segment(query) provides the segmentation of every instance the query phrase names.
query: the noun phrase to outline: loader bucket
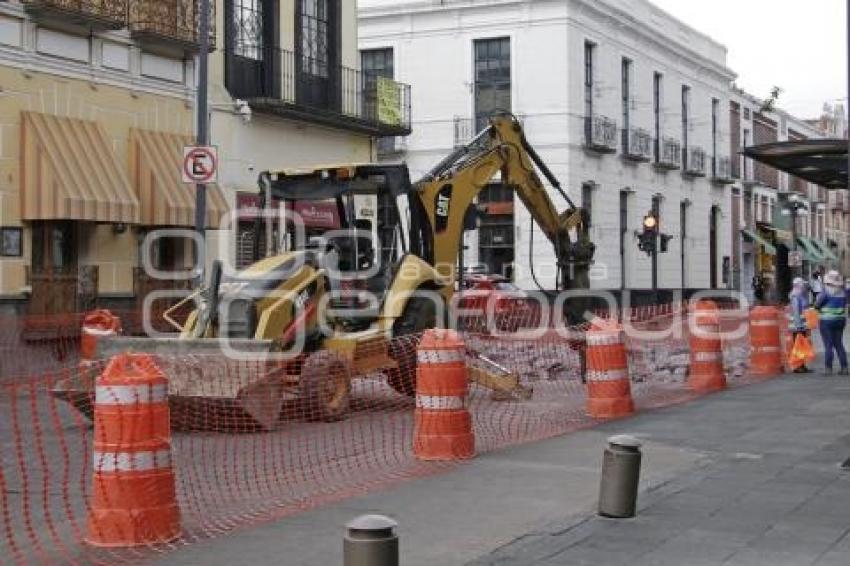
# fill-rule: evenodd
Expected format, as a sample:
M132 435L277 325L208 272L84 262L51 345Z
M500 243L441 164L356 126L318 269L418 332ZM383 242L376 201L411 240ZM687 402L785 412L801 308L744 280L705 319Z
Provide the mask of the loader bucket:
M222 341L215 339L177 339L114 337L98 341L97 358L104 360L123 352L143 352L153 355L168 379L169 399L172 427L179 430L209 429L213 424L218 432L227 429L234 431L271 430L278 422L286 395L286 380L284 375L265 362L263 354L271 351L271 341L255 340L228 340L229 347L243 353L256 354L256 361L235 360L225 356ZM91 420L95 383L101 362L83 362L76 374L57 383L53 395L69 403Z

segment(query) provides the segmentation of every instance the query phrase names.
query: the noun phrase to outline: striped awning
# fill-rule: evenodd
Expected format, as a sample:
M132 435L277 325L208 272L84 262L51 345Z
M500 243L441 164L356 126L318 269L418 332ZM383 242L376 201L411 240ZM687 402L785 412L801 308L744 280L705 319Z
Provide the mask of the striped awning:
M813 238L811 241L819 251L824 258L828 261L836 262L840 261L838 256L834 253L826 243L819 240Z
M184 146L194 144L190 136L139 129L132 129L130 135L130 172L132 183L141 205L141 224L147 226L193 227L195 223L195 186L183 183L181 170ZM207 187L206 214L206 227L214 229L219 227L223 216L228 212L228 207L220 188L210 183Z
M809 238L802 236L798 236L797 241L804 252L804 259L812 263L820 263L826 261L826 259L821 253L814 243Z
M762 246L765 252L769 255L776 255L777 251L775 246L771 243L761 236L756 232L746 229L741 229L741 233L747 238L753 242L757 244Z
M22 115L21 137L21 216L24 221L43 220L72 220L117 223L139 223L140 207L124 169L116 158L106 132L95 122L24 111Z

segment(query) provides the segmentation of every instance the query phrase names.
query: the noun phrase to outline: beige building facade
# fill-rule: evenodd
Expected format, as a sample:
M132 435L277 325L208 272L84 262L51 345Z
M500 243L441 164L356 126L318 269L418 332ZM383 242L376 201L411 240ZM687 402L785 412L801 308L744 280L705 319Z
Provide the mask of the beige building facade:
M197 63L199 48L197 0L111 0L93 3L64 0L13 0L0 5L0 310L33 313L77 312L94 307L138 308L149 290L188 285L188 278L174 283L153 280L143 268L142 249L157 269L181 269L191 264L191 248L186 241L165 237L143 249L145 237L156 229L192 229L194 214L194 187L181 182L182 149L195 138ZM327 163L370 161L378 137L409 132L409 90L395 82L389 96L390 117L377 111L377 82L359 71L355 3L342 0L218 0L214 5L209 94L212 143L218 147L221 161L218 182L209 189L207 222L210 257L253 254L238 246L253 223L237 221L244 215L229 213L255 204L259 171Z

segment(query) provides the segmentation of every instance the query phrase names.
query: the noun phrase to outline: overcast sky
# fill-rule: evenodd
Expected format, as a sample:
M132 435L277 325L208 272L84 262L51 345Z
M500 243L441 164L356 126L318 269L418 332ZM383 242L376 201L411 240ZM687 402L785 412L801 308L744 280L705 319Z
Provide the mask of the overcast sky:
M758 97L766 97L774 84L785 89L777 105L802 118L817 117L824 102L847 98L847 55L846 0L650 0L690 26L712 37L728 48L728 66L738 74L737 84Z

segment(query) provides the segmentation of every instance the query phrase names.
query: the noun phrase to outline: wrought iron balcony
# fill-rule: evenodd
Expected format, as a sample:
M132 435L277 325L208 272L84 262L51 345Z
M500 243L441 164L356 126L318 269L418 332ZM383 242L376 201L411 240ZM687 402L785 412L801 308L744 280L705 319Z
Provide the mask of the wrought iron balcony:
M585 148L598 153L612 153L616 152L616 148L617 126L615 121L601 115L585 116L584 123Z
M683 150L682 154L684 163L683 174L694 177L702 177L706 175L706 154L703 148L696 146L691 146Z
M623 157L629 160L641 162L646 162L650 160L652 155L652 138L648 132L641 128L622 129L622 145Z
M127 20L128 0L23 0L23 4L27 12L37 19L53 19L81 25L96 29L119 29L125 27Z
M271 114L290 119L314 123L376 136L405 136L411 134L411 95L410 86L390 79L342 66L330 64L326 61L297 55L290 51L268 48L263 48L250 53L229 50L226 54L226 86L232 97L246 100L254 111Z
M166 46L182 48L191 51L198 51L200 43L200 0L129 0L128 24L131 34L136 41L154 46ZM215 47L215 1L210 1L210 46Z
M724 185L733 183L734 181L732 174L732 163L730 157L714 157L712 160L712 180L715 184Z
M673 170L681 168L681 145L677 139L666 137L656 141L657 146L657 161L653 164L657 169L666 170Z

